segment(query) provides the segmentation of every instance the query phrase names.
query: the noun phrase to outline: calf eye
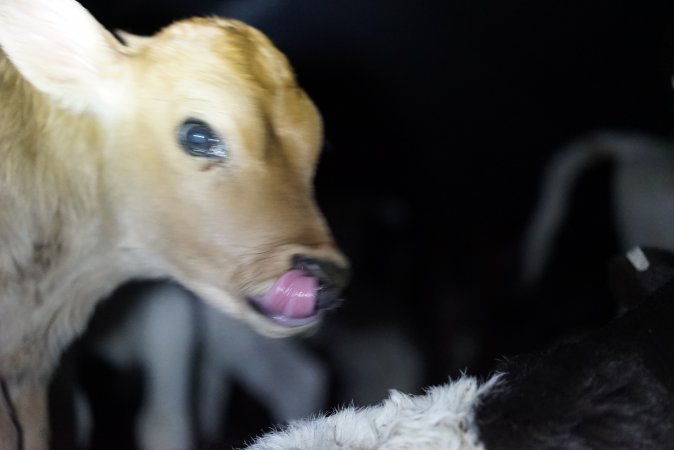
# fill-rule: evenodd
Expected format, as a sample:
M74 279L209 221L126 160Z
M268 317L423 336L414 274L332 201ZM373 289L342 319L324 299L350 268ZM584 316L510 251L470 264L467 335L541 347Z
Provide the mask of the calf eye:
M226 157L228 153L224 140L206 123L200 120L194 119L187 119L180 127L178 133L178 139L183 149L189 154L193 156L215 159L221 159Z

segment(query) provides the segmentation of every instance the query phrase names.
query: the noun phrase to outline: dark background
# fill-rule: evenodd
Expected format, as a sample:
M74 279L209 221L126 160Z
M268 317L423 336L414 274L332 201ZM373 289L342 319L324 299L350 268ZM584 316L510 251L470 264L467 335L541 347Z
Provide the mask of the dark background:
M327 319L354 331L386 322L400 328L410 337L423 362L423 384L439 384L463 370L480 375L490 373L498 357L540 349L568 335L602 325L614 315L616 305L607 292L606 259L619 251L611 224L610 167L597 167L587 172L575 190L573 206L555 251L555 259L536 289L523 290L518 281L521 239L538 193L543 168L553 153L569 140L598 129L635 130L668 138L674 122L671 77L674 58L674 6L670 1L584 0L552 1L528 0L276 0L81 1L105 26L148 35L174 19L196 14L215 13L239 17L263 30L288 55L301 83L322 111L326 126L326 145L316 180L318 198L340 244L352 260L355 275L344 307ZM328 323L322 339L330 339Z

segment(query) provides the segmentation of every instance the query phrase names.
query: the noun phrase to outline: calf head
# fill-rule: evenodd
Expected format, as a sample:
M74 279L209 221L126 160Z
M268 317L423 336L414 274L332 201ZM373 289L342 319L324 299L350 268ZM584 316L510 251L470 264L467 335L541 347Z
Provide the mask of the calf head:
M94 124L91 152L112 226L117 252L126 252L163 275L169 275L210 303L270 335L286 335L314 323L322 310L333 304L347 277L347 261L337 249L313 198L312 183L322 139L321 120L312 102L298 85L284 56L258 31L237 21L212 18L177 22L149 38L122 34L119 41L102 27L74 0L7 0L0 4L0 44L21 75L58 109L72 115L72 122L88 120ZM68 142L64 140L62 151L67 152Z

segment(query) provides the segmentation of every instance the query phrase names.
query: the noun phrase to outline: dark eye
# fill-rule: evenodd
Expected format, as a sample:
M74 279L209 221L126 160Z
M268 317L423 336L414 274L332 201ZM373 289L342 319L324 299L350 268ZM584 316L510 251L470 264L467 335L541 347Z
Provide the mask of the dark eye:
M205 122L195 119L187 119L181 126L178 132L178 138L181 145L186 152L192 156L219 159L225 158L228 153L224 140Z

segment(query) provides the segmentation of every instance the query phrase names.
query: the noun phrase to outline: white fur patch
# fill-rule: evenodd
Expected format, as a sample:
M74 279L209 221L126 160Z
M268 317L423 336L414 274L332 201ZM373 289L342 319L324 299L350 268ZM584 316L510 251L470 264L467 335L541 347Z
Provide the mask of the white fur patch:
M424 396L410 396L393 390L389 398L380 405L361 409L348 407L329 416L294 422L285 429L271 433L260 438L246 450L447 450L483 450L474 421L474 413L480 397L496 385L500 377L496 375L482 385L474 377L464 377L444 385L430 388Z

